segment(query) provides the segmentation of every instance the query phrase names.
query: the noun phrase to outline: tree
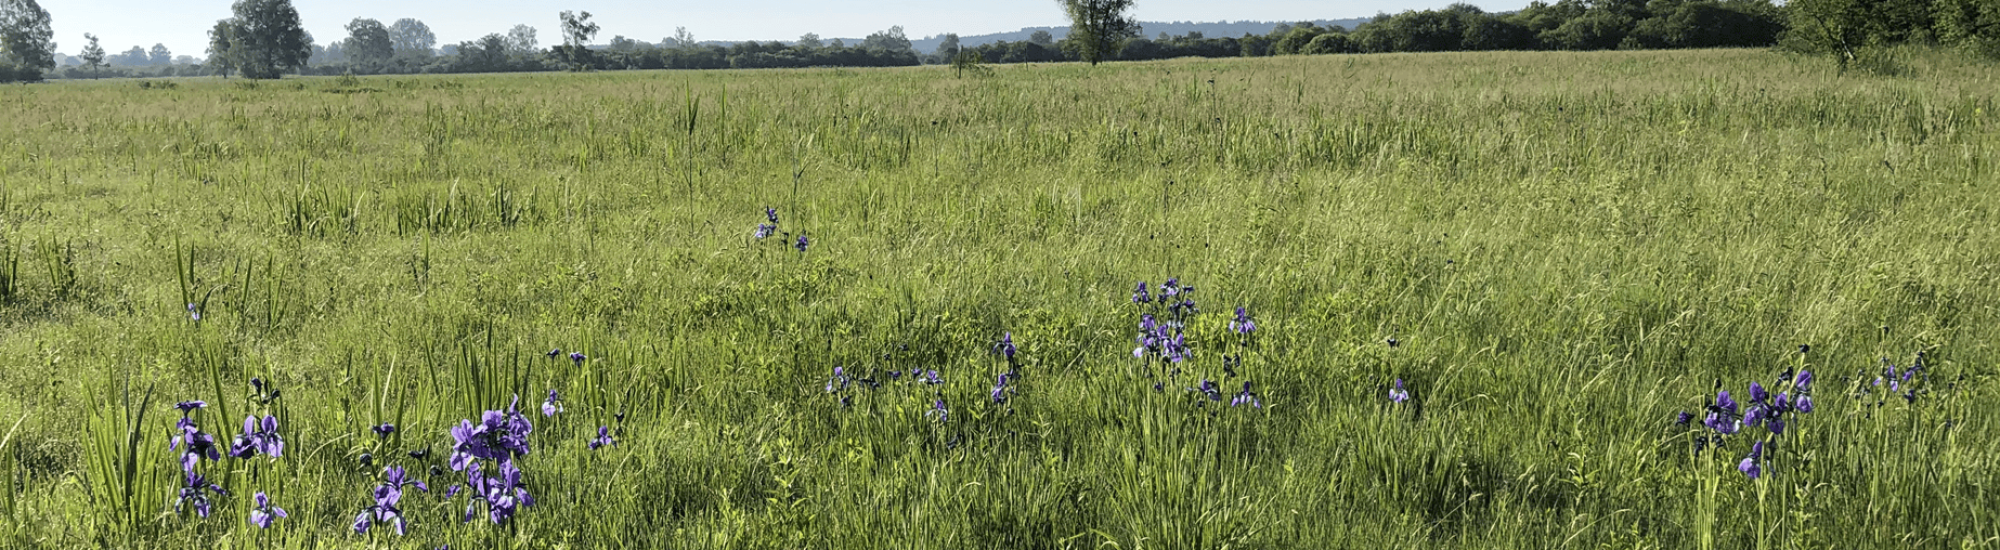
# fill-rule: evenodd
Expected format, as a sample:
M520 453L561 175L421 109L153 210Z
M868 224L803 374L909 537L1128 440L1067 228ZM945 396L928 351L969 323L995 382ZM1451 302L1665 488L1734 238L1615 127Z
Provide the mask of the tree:
M157 43L148 52L150 64L155 65L171 65L173 56L168 48L161 43Z
M1038 30L1031 34L1028 40L1031 43L1043 46L1054 46L1055 44L1052 34L1045 30Z
M88 41L88 45L83 50L81 56L86 67L91 70L94 78L97 76L97 69L104 65L105 52L99 43L99 39L92 34L86 33L85 36Z
M889 29L874 33L866 37L862 45L863 48L875 49L887 52L905 52L912 51L912 47L901 26L893 26Z
M1140 24L1125 13L1132 7L1133 0L1057 0L1071 20L1069 35L1064 41L1064 46L1078 57L1094 65L1104 60L1117 51L1120 42L1137 36L1140 31Z
M512 55L525 56L534 54L538 50L537 30L533 27L523 24L517 24L507 33L506 42L507 51Z
M570 11L562 11L560 15L564 40L561 57L571 70L583 70L591 66L591 52L587 49L587 44L599 30L599 26L589 21L591 14L585 10L579 15Z
M815 33L806 33L799 38L797 45L798 47L814 49L822 47L823 43L820 36Z
M377 20L357 17L345 26L350 35L344 42L344 53L351 62L362 64L375 64L385 62L394 56L394 43L387 28Z
M694 36L684 27L677 27L674 36L674 42L677 47L685 49L697 47Z
M422 60L430 57L436 44L436 36L425 23L413 18L401 18L388 28L389 37L394 55Z
M237 28L231 50L238 52L239 69L243 77L257 79L277 79L285 70L303 68L311 53L310 42L301 24L297 11L288 0L238 0L232 7Z
M1990 1L1968 0L1938 0L1935 9L1935 23L1939 40L1944 44L1959 46L1989 57L2000 58L2000 5Z
M54 45L51 41L53 36L48 12L40 7L34 0L0 0L0 60L16 68L5 73L15 75L20 80L40 80L40 71L55 69ZM6 76L0 76L0 81L6 80Z
M233 20L219 20L209 32L210 43L207 51L208 55L207 64L214 69L226 79L228 74L234 70L239 64L238 59L239 55L235 48L236 37L240 30Z

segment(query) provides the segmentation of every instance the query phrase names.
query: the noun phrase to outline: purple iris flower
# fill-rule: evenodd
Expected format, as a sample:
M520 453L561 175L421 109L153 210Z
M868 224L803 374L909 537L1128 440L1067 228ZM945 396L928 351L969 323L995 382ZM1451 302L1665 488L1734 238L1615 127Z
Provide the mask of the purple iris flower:
M1693 415L1685 411L1680 411L1677 416L1675 423L1677 425L1686 425L1692 421Z
M937 370L929 370L915 376L919 379L918 380L928 385L939 385L944 383L944 382Z
M925 414L928 416L935 415L940 422L947 421L949 410L944 400L940 396L934 400L933 409Z
M207 493L213 493L217 495L228 495L226 491L218 485L212 483L203 476L191 469L184 471L184 482L175 501L174 506L177 512L183 510L183 505L192 505L199 516L205 518L210 514L212 503Z
M400 492L404 487L413 486L428 493L428 485L423 481L418 479L410 478L404 468L400 466L392 466L384 469L384 485L391 487Z
M1245 380L1242 391L1232 400L1231 407L1248 404L1256 408L1261 408L1261 401L1256 394L1252 392L1252 383Z
M493 410L485 411L479 424L475 424L469 420L462 420L460 425L451 429L455 442L451 464L454 470L463 470L471 459L476 458L506 462L515 457L529 454L528 436L533 426L518 410L518 395L505 412Z
M1139 281L1134 291L1131 299L1133 303L1150 303L1152 300L1149 290L1149 284L1144 281Z
M852 379L844 373L844 367L835 366L832 378L830 378L825 389L826 393L836 393L845 389L851 384Z
M1751 401L1753 403L1762 403L1768 400L1770 396L1767 390L1760 384L1754 381L1750 383L1749 390Z
M249 519L252 524L267 530L276 519L288 517L285 510L271 505L265 492L260 491L254 494L256 505L250 513Z
M766 215L769 222L774 225L779 223L779 220L777 212L775 208L767 207L763 210L765 210Z
M1399 378L1394 381L1394 386L1389 392L1389 398L1392 403L1402 403L1407 401L1411 398L1409 392L1405 390L1403 380Z
M1814 410L1811 398L1809 394L1802 394L1796 398L1794 406L1798 412L1805 413L1810 413Z
M1794 388L1798 391L1803 392L1810 391L1810 385L1813 380L1813 374L1809 371L1800 371L1796 376L1793 383Z
M1212 381L1204 378L1200 383L1197 390L1212 401L1221 401L1221 395L1219 387Z
M545 417L551 417L563 411L557 390L551 389L545 401L541 406L541 410Z
M486 476L482 468L476 464L468 472L468 486L470 497L463 520L469 522L476 515L480 504L485 503L489 520L495 524L503 524L516 515L521 507L534 505L534 500L522 483L522 473L511 460L499 463L497 476Z
M383 423L372 427L371 430L380 438L386 438L394 433L398 429L393 423Z
M1766 427L1773 435L1782 435L1786 426L1783 417L1778 415L1774 415L1766 420Z
M197 462L204 458L212 461L221 459L221 453L212 435L200 431L197 425L187 418L183 418L176 424L182 429L182 435L174 439L170 444L170 451L179 449L180 445L185 444L185 448L181 459L184 470L192 470Z
M593 451L603 447L612 446L616 445L615 439L613 439L607 426L600 426L598 430L598 437L592 440L588 444L588 448Z
M201 314L196 304L192 303L187 303L186 306L192 320L197 322L201 320Z
M1009 390L1008 382L1010 377L1009 373L1003 373L997 376L996 384L990 394L992 400L997 404L1005 404Z
M554 359L563 356L563 351L559 348L555 348L550 351L544 355L550 359Z
M1739 405L1729 394L1727 390L1720 390L1714 404L1709 407L1710 413L1704 422L1705 425L1722 434L1734 434L1740 430Z
M806 235L800 234L796 240L794 246L799 252L803 253L807 250L810 241Z
M1169 278L1160 288L1160 297L1164 300L1178 295L1180 291L1180 286L1177 278Z
M283 444L276 432L276 418L267 416L261 423L255 415L247 416L243 424L243 433L235 436L228 452L230 456L241 459L248 459L262 452L275 458L281 456Z
M587 359L586 355L580 352L571 352L568 357L576 364L580 365Z
M400 510L399 503L402 493L400 488L385 484L377 487L372 494L375 504L363 510L355 519L353 527L356 532L365 534L375 523L389 523L398 535L405 535L407 523Z
M1011 337L1011 331L1003 334L1003 339L997 347L998 351L1009 360L1014 359L1017 352L1017 349Z
M197 400L179 402L174 407L182 413L184 417L193 411L204 408L208 405L205 401Z
M776 228L776 226L765 224L759 224L753 232L753 237L757 239L763 239L772 235Z
M1236 315L1235 319L1231 321L1229 327L1231 331L1241 335L1245 335L1249 334L1255 330L1255 323L1247 314L1246 308L1240 306L1236 308Z
M1754 481L1761 476L1760 460L1763 449L1763 442L1759 441L1754 443L1750 454L1739 463L1738 469Z

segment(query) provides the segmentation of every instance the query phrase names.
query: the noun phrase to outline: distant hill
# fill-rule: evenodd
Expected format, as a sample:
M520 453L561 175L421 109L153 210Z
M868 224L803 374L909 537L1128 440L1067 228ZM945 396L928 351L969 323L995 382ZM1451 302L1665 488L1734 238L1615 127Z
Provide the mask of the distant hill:
M1200 32L1207 38L1240 37L1246 34L1267 34L1279 24L1294 24L1297 22L1224 21L1220 22L1141 22L1143 37L1156 38L1161 32L1173 36L1180 36L1190 32ZM1035 31L1047 31L1057 40L1064 38L1068 33L1069 26L1051 27L1030 27L1011 32L977 35L960 35L961 46L971 47L1004 40L1011 42L1028 40ZM911 40L913 48L920 52L933 52L942 41L943 35ZM1339 25L1350 30L1369 20L1365 18L1312 21L1318 26ZM858 39L846 39L849 44L859 43Z

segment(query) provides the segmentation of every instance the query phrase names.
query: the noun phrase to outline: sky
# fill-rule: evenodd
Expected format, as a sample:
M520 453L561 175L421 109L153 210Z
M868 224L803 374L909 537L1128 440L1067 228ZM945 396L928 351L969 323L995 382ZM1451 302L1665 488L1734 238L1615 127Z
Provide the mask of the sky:
M473 40L490 33L505 33L518 23L536 27L543 48L558 42L558 14L565 10L589 11L601 28L593 43L607 43L616 35L657 44L683 26L698 40L793 40L808 32L827 38L858 38L899 24L912 39L947 33L970 35L1012 31L1031 26L1059 26L1068 24L1055 0L705 0L459 0L292 0L307 30L320 45L346 38L345 24L357 17L377 19L386 25L406 16L422 20L433 30L440 46ZM217 20L231 17L231 0L40 0L40 5L50 12L58 52L76 56L85 45L84 33L95 34L108 54L162 43L176 55L205 56L206 32ZM1441 8L1453 0L1135 0L1131 14L1143 21L1289 21L1369 17L1376 13ZM1528 0L1473 1L1488 12L1520 9Z

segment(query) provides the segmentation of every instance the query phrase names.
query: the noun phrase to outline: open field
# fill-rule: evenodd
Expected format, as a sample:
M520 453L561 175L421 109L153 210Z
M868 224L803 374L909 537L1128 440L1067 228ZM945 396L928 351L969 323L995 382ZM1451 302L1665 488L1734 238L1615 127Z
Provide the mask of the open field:
M183 82L168 89L107 80L0 89L0 370L1 470L12 473L0 513L7 547L784 548L1953 548L2000 546L2000 251L2000 68L1916 53L1905 77L1835 76L1830 62L1755 50L1670 52L1404 54L997 67L990 77L955 78L945 69L739 71ZM534 502L500 525L463 493L447 499L454 427L513 396L534 428L517 463ZM195 459L195 468L225 489L207 519L173 505L184 481L175 401L207 400L191 417L226 449L246 414L274 415L283 457ZM1811 369L1814 411L1785 413L1783 435L1752 426L1696 453L1718 385L1748 406L1751 381L1797 396L1786 370ZM1185 362L1133 358L1141 313L1166 309L1130 300L1136 281L1195 286ZM382 525L354 534L386 462L429 482L400 497L407 535ZM266 531L249 523L258 490L290 513ZM1011 367L993 346L1011 332L1018 374L994 402L995 379ZM1754 442L1768 440L1757 480L1738 471ZM1877 387L1885 359L1905 372L1921 351L1925 368ZM1239 305L1258 325L1247 340L1228 332ZM1262 406L1229 406L1248 380ZM751 237L773 207L781 235ZM598 426L614 427L615 445L590 450ZM888 373L938 370L942 385ZM1206 378L1221 383L1217 401L1191 389ZM543 416L548 391L559 390L563 412ZM283 392L255 398L252 377ZM1412 398L1390 402L1398 378Z

